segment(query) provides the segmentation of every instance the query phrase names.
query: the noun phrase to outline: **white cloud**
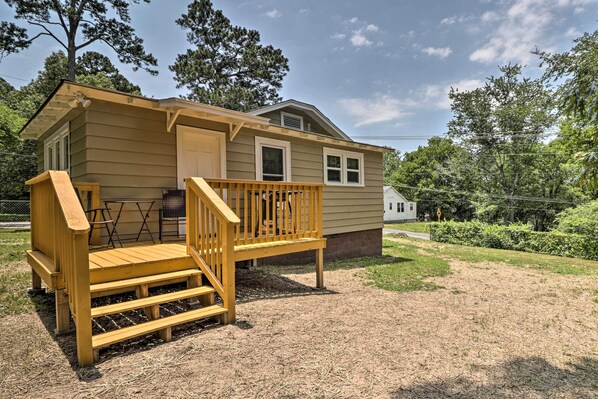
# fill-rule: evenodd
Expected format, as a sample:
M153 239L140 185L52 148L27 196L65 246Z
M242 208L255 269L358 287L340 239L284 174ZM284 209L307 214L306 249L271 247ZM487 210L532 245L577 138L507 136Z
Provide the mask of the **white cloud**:
M366 31L373 32L375 32L379 31L379 27L376 25L374 24L370 24L366 26Z
M360 20L356 17L352 17L349 21L350 23L354 23L353 24L358 22Z
M462 23L471 20L472 18L471 16L467 16L463 15L459 16L454 15L454 16L447 17L441 20L440 23L442 25L452 25L458 23Z
M363 47L363 46L367 47L372 45L374 43L368 39L363 33L362 30L356 30L358 31L354 31L352 36L350 40L353 45L359 47Z
M430 56L435 56L441 58L439 59L443 59L447 57L452 53L452 49L449 47L439 48L429 47L421 49L423 50L421 51Z
M299 10L299 13L302 14L306 14L310 12L310 10L306 8L303 8Z
M448 84L440 85L429 85L420 90L420 98L417 102L422 106L427 107L432 106L433 108L446 109L450 109L451 102L448 96L451 87L457 89L462 92L465 91L470 91L483 86L485 82L475 79L464 79L459 81Z
M500 16L498 12L494 11L486 11L481 17L481 21L486 23L491 22L498 21L500 18Z
M571 27L566 31L565 36L567 36L569 38L575 38L581 35L581 34L575 27Z
M408 110L413 104L410 100L404 101L389 95L376 94L373 98L352 98L342 99L338 101L339 104L348 115L354 118L356 127L388 122L396 122L409 114Z
M269 11L265 12L265 15L271 18L278 18L283 15L282 14L282 13L275 8Z
M342 33L336 33L332 35L331 38L339 40L346 38L346 34Z
M474 62L489 63L498 63L515 62L528 64L536 58L531 52L534 48L538 47L551 52L554 43L564 32L551 33L564 9L583 7L588 4L596 2L596 0L505 0L501 9L484 13L481 18L482 22L501 21L487 38L485 43L470 54L469 59Z

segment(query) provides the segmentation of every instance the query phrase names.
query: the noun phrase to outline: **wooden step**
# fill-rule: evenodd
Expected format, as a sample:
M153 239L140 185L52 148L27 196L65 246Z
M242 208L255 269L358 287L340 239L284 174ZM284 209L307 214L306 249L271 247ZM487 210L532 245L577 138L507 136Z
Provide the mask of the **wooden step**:
M91 314L92 318L104 316L133 310L166 303L200 296L214 293L216 291L211 287L203 286L201 287L193 288L144 298L91 308Z
M145 284L152 284L162 282L189 277L196 275L201 274L201 271L197 269L187 269L168 273L164 273L153 275L109 282L104 283L92 284L90 288L91 295L97 293L104 291L114 291L129 288L133 289L137 286Z
M152 333L169 327L223 314L228 310L219 305L213 305L199 309L188 311L172 316L161 318L136 325L96 335L92 337L92 347L95 350L129 339Z

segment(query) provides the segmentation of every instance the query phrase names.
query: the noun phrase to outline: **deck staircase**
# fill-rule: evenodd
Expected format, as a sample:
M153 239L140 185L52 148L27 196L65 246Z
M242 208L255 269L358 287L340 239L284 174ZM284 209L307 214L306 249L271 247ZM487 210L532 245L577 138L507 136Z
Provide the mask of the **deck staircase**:
M134 291L137 299L130 300L91 308L91 317L95 318L128 312L139 309L143 310L148 321L110 331L91 336L95 362L99 359L99 349L106 347L119 342L156 332L163 341L167 342L171 340L171 328L178 325L204 319L218 317L226 313L227 309L220 305L214 303L215 288L201 285L202 273L196 268L183 270L95 284L90 285L90 292L93 298L118 293ZM160 306L182 300L187 301L188 310L171 316L160 317ZM175 283L182 280L186 282L186 289L149 296L149 288ZM199 303L201 307L193 310L193 303Z

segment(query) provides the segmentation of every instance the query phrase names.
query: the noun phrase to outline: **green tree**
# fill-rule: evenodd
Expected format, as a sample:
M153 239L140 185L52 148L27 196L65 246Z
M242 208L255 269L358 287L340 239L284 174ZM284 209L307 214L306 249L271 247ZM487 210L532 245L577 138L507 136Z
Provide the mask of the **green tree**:
M393 152L385 152L383 155L383 173L384 185L392 185L394 173L399 169L401 160L400 155L400 151L396 150L391 151Z
M475 171L467 166L470 162L468 152L455 145L451 139L435 137L428 140L427 146L421 146L415 151L405 153L398 168L389 179L391 184L410 200L418 202L418 214L422 215L427 212L432 216L436 215L437 208L441 208L444 216L449 219L467 220L473 216L472 197L460 193L464 191L472 191L476 180Z
M260 35L258 31L232 25L220 10L215 10L210 0L196 0L188 5L188 12L176 21L180 27L187 30L187 39L195 48L178 55L174 64L169 67L174 73L178 88L185 87L191 92L185 97L191 100L241 111L245 111L280 101L278 93L282 86L282 81L289 69L287 58L283 56L282 51L270 45L266 46L260 44Z
M0 182L0 199L18 199L27 198L27 187L22 183L27 179L35 175L36 167L36 157L29 154L34 153L36 146L35 142L31 140L23 141L18 136L18 132L24 124L26 120L20 116L6 105L0 102ZM19 154L27 154L24 156Z
M28 27L19 26L13 22L4 21L0 22L0 57L28 48L38 38L44 36L50 37L65 49L67 56L67 79L74 81L76 73L76 56L79 51L96 42L102 42L109 46L117 55L120 62L133 65L133 70L142 69L153 75L158 74L154 68L158 63L151 53L146 53L142 39L136 35L130 24L129 10L131 3L139 4L140 0L124 1L120 0L4 0L10 7L15 9L15 20L26 22ZM28 28L36 30L34 36L29 36ZM149 0L142 0L148 4Z
M6 104L24 118L30 118L34 113L54 90L61 80L65 78L67 73L67 58L64 52L58 51L49 55L44 62L44 67L32 81L17 90L9 91L0 101ZM141 94L139 87L126 79L110 61L106 56L95 52L87 52L77 59L77 70L76 81L85 84L137 94Z
M452 102L453 119L448 123L449 135L468 151L473 161L473 166L481 171L480 188L494 198L499 195L506 199L501 203L507 207L503 218L509 222L514 222L517 202L515 197L525 194L529 185L533 183L531 169L536 161L536 154L539 145L556 120L551 92L546 88L541 80L533 80L522 76L522 66L510 64L499 68L503 75L490 77L484 87L465 92L451 89L449 96Z
M573 208L566 209L557 216L558 223L555 230L567 233L587 235L595 237L598 235L598 199L578 206Z
M105 88L111 88L122 92L141 95L141 90L139 86L132 83L124 76L120 72L112 63L109 58L101 53L90 51L77 58L76 66L77 82L86 83ZM95 80L103 81L105 83L93 83L92 76L96 76ZM111 84L108 84L103 78L108 78ZM92 83L88 83L91 79Z
M591 148L580 150L575 154L575 159L579 167L578 176L580 183L598 191L598 85L596 84L598 75L598 30L591 33L586 33L582 36L574 40L574 47L568 52L552 54L545 52L536 51L546 69L544 76L545 80L564 81L558 90L560 111L566 116L573 119L582 128L587 129L581 139L591 142Z

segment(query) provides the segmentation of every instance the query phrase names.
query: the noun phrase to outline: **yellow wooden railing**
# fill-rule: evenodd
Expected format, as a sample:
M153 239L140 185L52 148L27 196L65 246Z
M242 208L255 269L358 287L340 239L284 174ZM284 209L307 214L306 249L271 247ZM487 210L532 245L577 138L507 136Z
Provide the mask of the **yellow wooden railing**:
M218 179L207 179L205 180L226 203L229 208L236 214L241 221L234 229L234 239L235 245L239 245L305 238L322 238L322 201L323 185L314 183L297 183Z
M235 323L235 266L234 243L234 232L240 221L235 214L207 183L203 178L186 178L186 202L187 210L186 237L187 253L191 255L213 287L223 300L223 305L227 310L223 323Z
M88 248L88 235L90 226L67 173L63 171L48 171L26 182L31 187L31 243L33 251L40 251L53 261L55 271L59 272L64 284L64 292L57 292L57 316L57 332L64 332L68 330L69 318L69 310L73 313L76 329L78 361L80 365L93 364L91 309Z
M99 183L85 182L72 182L73 186L79 191L84 210L98 209L102 208L100 196L100 187ZM96 225L92 227L93 231L91 235L91 243L94 245L100 245L101 225Z

